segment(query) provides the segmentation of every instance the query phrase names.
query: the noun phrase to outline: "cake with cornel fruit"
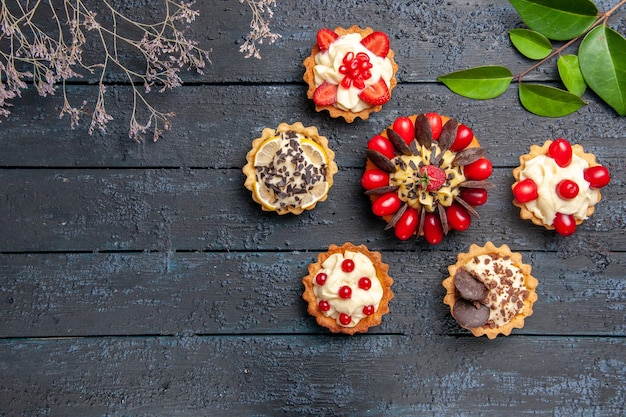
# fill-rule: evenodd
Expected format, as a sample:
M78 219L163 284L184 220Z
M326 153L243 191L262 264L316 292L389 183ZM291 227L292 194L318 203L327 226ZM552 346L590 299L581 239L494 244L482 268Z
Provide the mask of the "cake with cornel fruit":
M450 230L463 231L470 227L473 217L480 217L475 208L487 202L490 183L486 181L492 173L492 166L471 129L457 120L433 112L397 118L391 126L368 141L366 166L360 182L371 199L373 213L385 219L387 223L386 229L394 229L395 236L402 240L422 236L431 244L438 244Z
M597 163L595 155L584 152L582 145L572 145L565 139L559 138L553 141L548 139L542 146L532 145L529 153L520 156L520 166L513 170L515 181L512 188L514 198L513 204L520 208L520 218L531 220L534 224L553 230L563 236L568 236L574 233L577 227L594 212L596 203L601 199L600 189L610 183L610 175L607 168Z
M523 263L520 253L513 253L506 244L496 248L492 242L487 242L484 247L472 244L468 253L460 253L457 257L457 263L448 267L449 275L442 283L447 292L443 302L450 307L451 313L459 325L469 330L476 336L486 335L490 340L500 334L508 336L514 328L523 328L525 318L533 314L533 305L537 298L536 289L538 282L531 274L531 266Z
M339 26L333 30L326 28L319 29L316 36L317 43L313 47L310 55L304 60L305 72L303 78L308 85L307 97L314 100L316 111L328 110L332 118L342 117L348 122L352 122L356 118L367 119L371 112L378 112L391 97L391 92L397 83L395 76L398 67L393 58L394 54L387 34L368 28L362 29L356 25L346 29Z
M388 303L394 297L391 287L394 281L388 274L388 265L382 262L381 253L370 251L363 245L357 246L349 242L341 246L331 245L327 252L318 254L318 261L308 266L308 275L302 279L305 289L302 297L308 304L308 313L315 317L318 324L329 329L332 333L343 333L352 335L358 332L367 332L370 327L380 324L383 315L389 313Z
M334 158L335 154L329 147L327 138L319 134L316 127L304 127L301 122L290 125L282 122L277 129L264 128L261 137L252 141L252 148L247 154L247 163L242 170L246 176L245 187L252 192L253 200L261 205L264 211L274 211L281 215L288 213L300 214L305 210L312 210L317 203L326 199L330 188L333 184L333 176L338 170Z

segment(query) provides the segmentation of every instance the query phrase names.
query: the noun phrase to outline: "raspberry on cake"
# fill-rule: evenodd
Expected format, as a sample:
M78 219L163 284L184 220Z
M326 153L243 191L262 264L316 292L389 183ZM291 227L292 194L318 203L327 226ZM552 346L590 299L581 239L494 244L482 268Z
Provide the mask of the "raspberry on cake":
M308 312L317 319L318 324L335 333L344 333L352 335L358 332L365 332L371 327L381 323L383 315L389 312L388 302L394 297L391 288L394 280L387 275L388 265L383 263L380 253L369 251L364 245L356 246L348 242L341 246L331 245L328 252L319 254L317 262L309 265L308 274L302 280L305 290L302 296L308 304Z
M343 117L348 123L358 117L367 119L370 113L380 111L383 105L391 99L391 91L397 83L395 76L398 66L393 60L394 52L390 48L389 38L384 32L376 31L370 28L362 29L356 25L346 29L339 27L333 30L326 28L319 29L316 37L318 42L313 46L311 55L304 60L305 72L303 78L308 84L307 96L314 101L317 111L328 110L331 117Z
M251 149L247 155L247 163L242 170L246 176L245 187L251 191L253 200L260 204L265 211L274 211L281 215L287 213L300 214L305 210L313 209L317 203L326 199L329 190L333 183L333 176L338 170L334 157L334 153L328 146L327 138L320 135L316 127L305 127L299 122L292 125L281 123L276 130L268 128L264 129L261 137L254 140Z
M535 289L539 282L531 275L531 266L523 263L520 253L512 253L506 244L496 248L492 242L487 242L485 246L471 245L469 252L458 255L456 264L448 267L450 276L441 283L447 290L444 301L450 308L452 315L460 326L470 330L476 336L486 335L490 340L500 334L509 335L514 328L523 328L525 318L533 314L532 306L537 299Z
M520 218L529 219L535 224L557 232L564 237L574 233L577 226L594 213L594 205L601 200L600 189L609 183L610 175L607 168L597 163L593 154L585 153L581 145L572 145L565 139L559 138L553 141L547 140L542 147L532 145L529 154L520 156L520 166L513 170L515 181L512 187L514 199L513 204L520 208Z
M372 210L375 215L382 217L388 222L386 229L394 228L395 236L402 240L423 236L431 244L438 244L450 230L463 231L470 227L472 216L479 217L475 207L486 203L488 195L487 188L492 185L486 181L492 173L491 163L485 156L485 150L481 148L471 129L454 119L434 113L429 113L397 118L392 125L368 141L366 168L360 182L372 200Z

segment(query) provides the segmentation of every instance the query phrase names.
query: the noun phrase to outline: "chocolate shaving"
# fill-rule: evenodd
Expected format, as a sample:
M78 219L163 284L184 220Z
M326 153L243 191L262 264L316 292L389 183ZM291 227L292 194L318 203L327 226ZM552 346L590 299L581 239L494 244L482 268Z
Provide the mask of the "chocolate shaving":
M437 145L433 144L431 147L430 164L433 165L438 166L438 164L436 163L438 159L437 156L437 152L438 148Z
M379 195L395 191L400 187L397 186L383 186L385 187L381 187L365 191L365 195Z
M416 119L415 124L415 138L418 143L428 148L432 145L432 131L427 117L423 114L419 114Z
M398 221L406 211L408 207L408 203L405 202L400 208L394 215L384 229L384 230L388 230L394 227Z
M459 124L456 119L450 119L443 125L441 134L438 140L438 145L443 153L451 147L454 142L456 138L457 131Z
M477 211L468 203L460 197L455 195L454 200L466 209L470 214L479 219L480 217Z
M444 235L447 235L449 231L449 227L448 223L447 216L445 209L441 203L437 202L437 206L438 212L441 222Z
M485 189L494 187L492 186L494 185L486 181L467 180L459 184L459 187L466 188L481 188Z
M401 154L409 156L414 155L413 153L403 138L391 128L388 128L386 132L389 140L398 152L402 153Z
M464 166L472 163L485 156L486 153L484 149L479 147L475 147L469 148L464 149L457 153L453 161L452 160L452 165L460 166Z
M426 210L422 208L420 215L419 224L417 234L418 237L422 235L425 221L425 218Z
M367 149L366 154L370 161L379 168L384 171L391 173L395 171L395 166L391 160L379 152L375 150L371 149Z

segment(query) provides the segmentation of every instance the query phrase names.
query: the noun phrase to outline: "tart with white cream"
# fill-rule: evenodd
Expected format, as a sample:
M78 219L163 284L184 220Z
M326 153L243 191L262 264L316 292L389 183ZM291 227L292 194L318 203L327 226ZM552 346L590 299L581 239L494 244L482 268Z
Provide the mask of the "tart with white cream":
M304 60L305 72L303 79L308 85L307 97L314 100L316 111L328 110L331 118L343 117L347 122L351 122L356 118L367 119L371 112L378 112L391 97L391 92L397 83L395 76L398 67L394 60L394 53L390 46L389 37L385 33L368 28L362 29L356 25L346 29L338 27L333 30L326 28L319 29L316 36L317 43L312 48L311 55Z
M538 281L531 274L531 266L523 263L521 254L512 252L506 244L496 248L492 242L488 242L482 247L472 244L468 253L460 253L457 257L457 263L448 267L449 275L442 284L447 291L443 302L450 307L452 315L460 326L470 330L476 336L486 335L490 340L500 334L508 336L514 328L523 328L525 318L533 314L533 304L537 299L536 288Z
M252 192L253 200L260 204L265 211L274 211L281 215L287 213L300 214L305 210L312 210L317 203L326 199L329 190L333 183L333 176L338 170L334 158L335 154L328 146L328 139L320 135L316 127L304 127L301 122L290 125L283 123L276 129L267 128L262 130L262 136L252 141L252 148L247 155L247 163L242 170L246 176L245 187Z
M553 141L548 140L541 147L532 145L528 154L520 156L520 166L512 170L516 181L512 186L514 199L513 204L520 208L520 217L531 221L535 224L557 232L561 235L566 236L573 234L577 226L594 213L595 206L601 199L600 189L609 183L610 176L607 168L597 163L595 155L584 152L582 145L572 145L565 139L559 138Z
M343 333L352 335L358 332L366 332L371 327L381 323L383 315L389 312L388 303L394 296L390 288L394 281L388 274L388 265L382 262L381 253L369 251L364 245L356 246L348 242L341 246L330 245L328 252L319 254L317 262L309 265L308 274L302 279L305 289L302 297L308 304L308 312L316 318L318 324L335 333Z

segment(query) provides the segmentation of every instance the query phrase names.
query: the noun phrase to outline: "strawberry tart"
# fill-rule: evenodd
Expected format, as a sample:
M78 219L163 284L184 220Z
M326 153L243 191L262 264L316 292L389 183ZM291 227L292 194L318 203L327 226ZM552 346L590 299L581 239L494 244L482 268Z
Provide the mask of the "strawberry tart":
M381 253L369 251L365 245L356 246L348 242L341 246L331 245L327 252L318 254L318 261L308 266L308 275L302 279L305 289L302 296L308 306L308 313L315 317L318 324L329 329L332 333L343 333L352 335L358 332L367 332L370 327L380 324L383 315L389 313L388 303L394 297L391 287L393 280L388 274L388 265L382 262Z
M387 221L386 230L393 228L396 237L402 240L422 236L431 244L438 244L450 230L463 231L469 228L473 217L479 217L476 207L487 203L488 189L491 185L487 180L492 172L492 166L470 128L454 119L434 113L398 117L391 126L368 141L366 166L360 182L371 199L373 213Z
M514 205L520 208L520 217L531 221L535 224L554 231L563 236L573 235L578 225L594 213L596 203L601 199L600 189L610 183L610 175L607 168L597 163L595 155L584 152L583 147L577 144L572 145L565 139L559 138L553 141L549 140L540 147L532 144L529 154L520 155L520 165L513 170L515 181L512 187Z
M356 118L367 119L371 112L378 112L391 97L391 92L397 82L395 75L398 67L393 58L395 53L390 48L389 38L385 33L368 28L362 29L356 25L346 29L339 27L335 29L322 28L317 33L317 43L313 46L311 54L304 60L305 72L303 79L308 85L307 97L314 100L316 111L327 110L332 118L342 117L348 122L352 122Z

